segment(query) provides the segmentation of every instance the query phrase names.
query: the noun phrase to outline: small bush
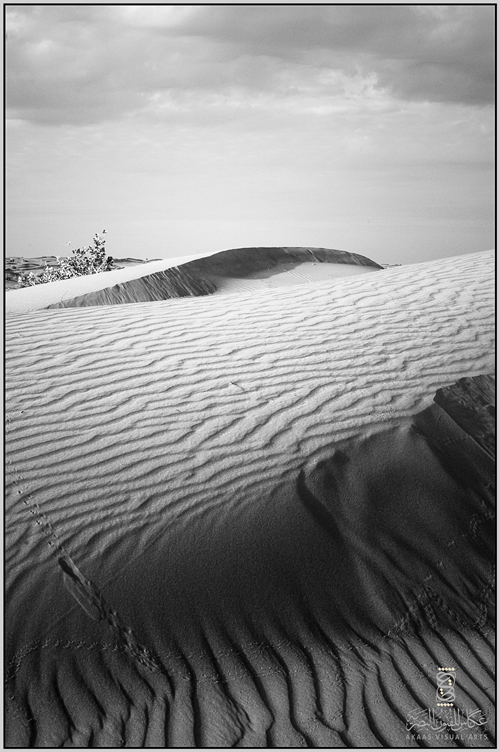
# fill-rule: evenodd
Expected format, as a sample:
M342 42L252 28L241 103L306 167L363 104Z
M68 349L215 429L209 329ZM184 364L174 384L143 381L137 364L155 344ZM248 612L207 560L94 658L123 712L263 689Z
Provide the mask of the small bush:
M18 277L18 288L22 288L59 280L68 279L74 277L83 276L110 271L113 267L113 257L106 256L105 245L105 229L101 234L95 233L92 245L72 250L73 256L69 257L57 256L57 266L53 267L46 265L42 274L26 273Z

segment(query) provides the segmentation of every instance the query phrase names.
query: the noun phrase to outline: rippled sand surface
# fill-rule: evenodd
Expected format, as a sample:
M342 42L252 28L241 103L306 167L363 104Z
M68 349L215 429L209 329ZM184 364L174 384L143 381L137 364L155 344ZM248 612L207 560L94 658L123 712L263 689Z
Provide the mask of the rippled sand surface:
M491 467L479 448L443 413L427 413L437 389L465 377L494 372L494 256L486 252L338 279L292 281L290 286L232 290L234 294L143 303L21 312L7 320L6 576L7 580L7 746L388 747L430 746L407 715L432 709L446 721L446 709L436 707L436 677L439 666L456 668L456 708L465 714L479 710L484 721L469 724L461 746L494 746L492 589L493 580ZM433 441L436 434L463 459L450 465ZM440 746L457 746L442 724Z

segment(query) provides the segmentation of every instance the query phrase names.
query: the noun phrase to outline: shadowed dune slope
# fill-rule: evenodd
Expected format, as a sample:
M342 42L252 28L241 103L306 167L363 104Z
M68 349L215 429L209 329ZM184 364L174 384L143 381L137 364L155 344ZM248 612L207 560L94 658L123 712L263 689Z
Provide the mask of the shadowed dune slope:
M493 396L490 379L477 379L434 396L439 388L493 371L494 313L493 257L488 253L393 269L370 275L232 297L214 296L99 308L42 311L18 316L8 322L6 511L7 635L7 737L9 746L388 747L437 746L421 738L407 716L433 709L446 733L449 709L436 706L436 673L439 666L456 666L456 708L465 718L478 711L459 743L443 738L439 746L494 747L493 675L493 477L489 438ZM459 406L473 402L476 426Z
M378 270L382 268L379 264L361 255L333 249L297 247L257 247L255 248L240 248L220 252L212 256L190 261L186 265L189 270L203 276L213 274L220 276L237 277L243 277L254 272L270 270L283 264L299 264L307 262L345 264L372 267Z
M49 305L48 308L63 308L126 304L140 302L145 302L183 297L206 295L216 292L217 286L210 280L193 276L182 266L171 268L109 287Z

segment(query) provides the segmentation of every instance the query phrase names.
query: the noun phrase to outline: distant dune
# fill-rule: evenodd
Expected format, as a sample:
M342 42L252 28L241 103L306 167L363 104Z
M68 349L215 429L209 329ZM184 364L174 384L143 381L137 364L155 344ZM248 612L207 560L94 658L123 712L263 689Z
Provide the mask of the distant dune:
M217 292L241 292L291 284L300 284L327 278L353 275L381 269L381 266L361 255L330 249L304 248L241 248L221 252L181 263L183 259L167 259L149 263L138 271L128 268L40 286L30 293L23 290L11 291L7 298L7 312L12 313L41 308L78 307L144 302L180 297L205 295ZM272 282L269 278L280 276L280 281Z
M36 288L11 292L26 308L9 313L6 328L5 576L6 580L6 740L10 747L314 747L495 747L494 676L494 426L495 258L490 251L388 269L346 263L379 272L341 278L313 278L319 268L340 268L303 249L287 249L273 267L266 248L253 269L237 255L185 264L188 274L220 286L215 294L156 301L29 311L41 302ZM442 706L438 690L453 682L453 706ZM133 284L133 268L109 273L128 276L122 285ZM69 296L68 287L41 286ZM230 288L231 281L260 288ZM287 285L267 286L281 277Z
M4 283L7 290L17 289L19 276L27 272L32 272L36 274L42 273L46 266L54 268L58 265L57 256L23 257L10 256L5 258L4 271ZM113 267L115 270L147 263L144 259L126 258L115 258Z

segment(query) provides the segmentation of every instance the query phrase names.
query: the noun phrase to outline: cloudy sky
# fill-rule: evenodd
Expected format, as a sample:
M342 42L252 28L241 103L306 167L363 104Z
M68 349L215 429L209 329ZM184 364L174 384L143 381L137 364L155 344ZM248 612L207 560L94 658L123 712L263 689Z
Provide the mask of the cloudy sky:
M248 246L304 245L336 248L365 254L382 263L407 263L493 248L493 184L494 6L452 6L166 5L7 5L7 255L68 254L68 240L74 246L89 244L94 233L106 228L108 252L115 256L162 258Z

